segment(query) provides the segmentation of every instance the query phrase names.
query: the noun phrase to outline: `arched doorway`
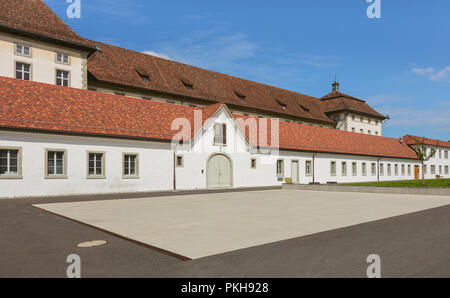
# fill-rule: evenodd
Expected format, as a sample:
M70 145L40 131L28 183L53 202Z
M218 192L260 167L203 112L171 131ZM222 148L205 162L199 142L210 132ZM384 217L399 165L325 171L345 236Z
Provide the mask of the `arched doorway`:
M214 154L207 160L207 188L227 188L232 187L232 164L231 160L227 155L223 154Z

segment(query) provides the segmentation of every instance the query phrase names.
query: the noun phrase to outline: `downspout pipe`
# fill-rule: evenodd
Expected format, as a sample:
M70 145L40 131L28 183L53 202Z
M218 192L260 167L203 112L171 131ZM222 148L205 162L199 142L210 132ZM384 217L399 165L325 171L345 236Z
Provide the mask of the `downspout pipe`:
M318 153L314 153L312 156L312 183L315 184L315 158L317 154Z

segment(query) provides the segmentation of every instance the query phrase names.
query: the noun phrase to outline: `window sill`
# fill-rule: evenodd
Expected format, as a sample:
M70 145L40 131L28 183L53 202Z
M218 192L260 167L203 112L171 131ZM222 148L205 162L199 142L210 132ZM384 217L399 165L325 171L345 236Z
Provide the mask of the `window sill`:
M133 180L140 179L140 177L138 176L123 176L122 179L128 180L132 180L135 179Z
M87 176L87 179L93 179L91 180L100 179L106 179L106 176Z
M68 176L64 175L56 175L52 176L46 176L45 179L52 180L64 179L68 179Z
M0 180L3 179L8 180L12 180L17 179L15 180L22 179L23 179L23 176L19 175L0 175Z

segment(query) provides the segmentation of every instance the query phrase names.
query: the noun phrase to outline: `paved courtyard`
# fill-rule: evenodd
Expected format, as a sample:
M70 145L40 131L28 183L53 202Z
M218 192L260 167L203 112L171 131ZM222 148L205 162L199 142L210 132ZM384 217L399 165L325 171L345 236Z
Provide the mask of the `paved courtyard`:
M39 204L34 206L48 211L110 232L190 259L196 259L313 234L370 222L450 204L450 197L408 195L354 193L342 193L315 191L278 190L205 194L119 200L107 200L63 203Z

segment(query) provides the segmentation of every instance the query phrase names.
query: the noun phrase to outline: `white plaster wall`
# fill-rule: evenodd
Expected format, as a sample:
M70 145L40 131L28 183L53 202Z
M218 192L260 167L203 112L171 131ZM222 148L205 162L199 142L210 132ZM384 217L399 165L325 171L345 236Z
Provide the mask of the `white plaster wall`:
M364 134L368 134L369 129L370 130L372 135L375 135L375 132L378 132L378 136L382 136L383 131L382 128L382 121L378 119L378 120L374 118L370 118L366 116L361 116L363 117L363 121L360 120L361 115L349 113L347 117L346 116L347 126L347 130L352 132L352 128L355 128L355 132L360 133L361 128L362 129ZM355 120L352 120L352 115L355 115ZM369 123L369 118L371 121L370 125ZM378 121L378 124L376 124L376 121Z
M445 151L449 152L448 155L450 155L450 150L450 148L433 146L427 146L428 150L432 148L436 149L436 153L434 157L430 158L431 159L424 164L427 165L427 170L425 176L426 179L435 179L437 174L445 178L450 178L450 174L446 174L445 171L445 166L448 166L450 171L450 156L449 157L449 158L445 158ZM432 164L436 166L436 170L435 174L431 174L431 168ZM442 169L442 173L439 172L439 167L440 165ZM441 157L439 157L439 150L441 150Z
M31 64L32 74L32 81L51 84L56 84L56 69L70 71L70 87L81 89L88 86L83 86L83 80L86 74L83 71L83 63L87 62L86 56L79 52L66 48L42 42L37 42L30 39L26 39L1 33L0 34L0 76L15 78L15 62L19 62ZM24 44L32 48L32 56L28 57L15 54L15 43ZM56 62L56 52L62 52L70 55L70 65L61 64Z
M111 193L133 192L163 190L171 190L173 186L173 178L172 165L173 155L169 144L127 140L71 136L0 131L0 146L22 147L22 179L0 179L0 198L30 196L46 196L84 194ZM45 179L45 148L67 150L68 179ZM87 151L104 151L106 155L106 179L87 179ZM122 179L122 156L123 152L139 153L139 179Z

